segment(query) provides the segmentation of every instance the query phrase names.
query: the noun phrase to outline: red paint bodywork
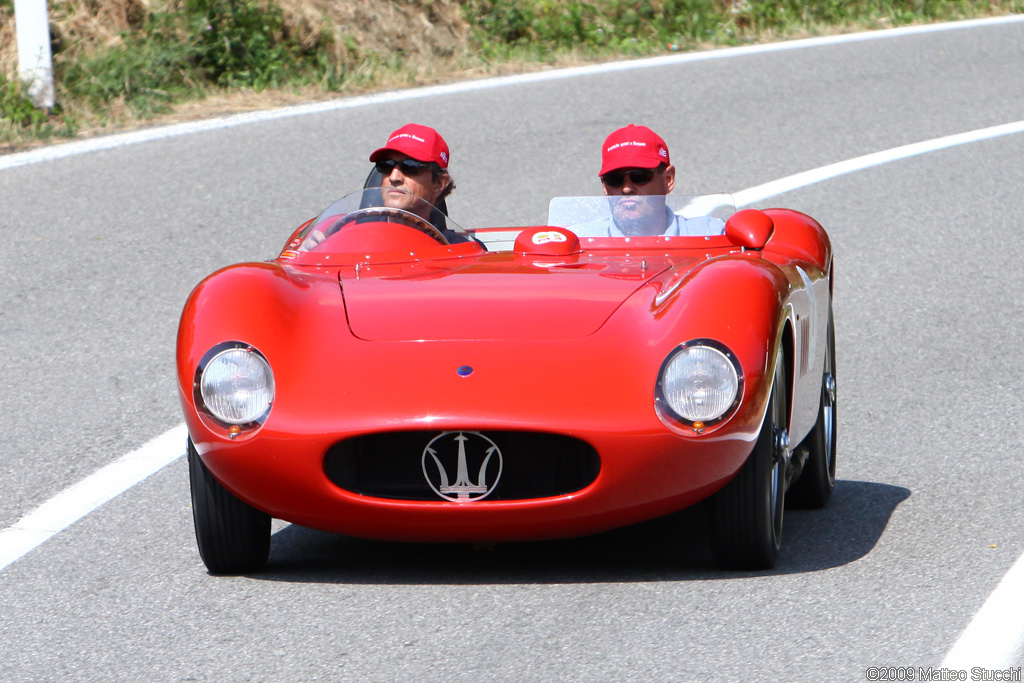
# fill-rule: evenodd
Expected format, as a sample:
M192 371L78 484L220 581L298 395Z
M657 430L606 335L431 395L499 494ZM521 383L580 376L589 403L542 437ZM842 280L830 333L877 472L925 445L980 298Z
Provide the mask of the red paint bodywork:
M402 237L362 249L353 244L328 252L296 253L294 238L275 261L235 265L212 274L195 288L183 309L177 344L179 390L189 434L209 471L235 496L276 517L314 528L361 537L419 541L504 541L577 536L651 519L696 504L721 488L746 462L764 417L777 345L791 355L790 432L795 444L811 429L818 407L832 256L827 234L812 218L788 210L769 210L732 229L757 240L769 216L773 227L763 250L748 249L727 236L687 238L671 246L636 239L627 249L603 239L581 239L571 246L486 253L476 245L402 244ZM354 494L334 485L324 473L324 453L335 443L352 435L414 429L449 431L527 430L571 435L596 448L601 469L594 483L573 494L521 501L405 501ZM729 419L701 433L658 416L654 390L662 362L680 343L711 338L732 349L743 370L743 391L739 407ZM197 409L192 391L199 361L212 347L226 341L243 341L261 351L273 369L277 396L263 426L231 440L225 427ZM468 377L455 372L464 365L474 369ZM558 230L540 226L519 231Z

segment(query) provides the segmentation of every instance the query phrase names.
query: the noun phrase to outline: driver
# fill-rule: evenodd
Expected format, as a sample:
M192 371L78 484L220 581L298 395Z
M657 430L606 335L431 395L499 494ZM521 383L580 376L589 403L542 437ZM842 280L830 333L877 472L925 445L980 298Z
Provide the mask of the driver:
M674 189L676 168L670 163L669 151L663 139L648 127L631 124L611 132L602 145L602 165L599 173L604 194L610 198L611 216L571 227L577 235L585 237L616 237L662 235L697 235L720 234L725 224L713 217L686 218L676 214L667 206L665 197Z
M380 206L404 210L419 216L439 229L450 244L468 241L467 237L447 227L444 214L435 207L455 189L455 184L447 170L450 157L448 145L438 131L420 124L410 123L392 132L384 146L374 151L369 157L380 177L381 198ZM303 243L302 248L309 251L333 232L313 230ZM333 226L334 231L341 226Z
M384 206L402 209L416 214L427 220L431 218L431 208L451 193L455 186L447 170L449 159L449 148L443 137L432 128L418 124L410 123L393 132L384 146L374 151L369 157L382 177L382 197Z
M369 158L381 176L382 204L387 207L402 209L418 215L435 225L451 244L468 241L467 237L447 228L443 213L435 207L455 189L455 184L447 170L450 157L449 148L442 136L434 128L410 122L392 133L384 146L374 151Z

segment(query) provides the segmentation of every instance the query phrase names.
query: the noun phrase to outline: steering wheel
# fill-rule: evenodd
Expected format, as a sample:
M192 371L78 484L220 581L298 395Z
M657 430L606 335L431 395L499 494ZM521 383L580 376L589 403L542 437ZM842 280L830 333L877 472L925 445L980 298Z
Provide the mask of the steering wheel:
M346 215L334 224L341 227L359 218L372 216L374 217L395 218L415 229L428 235L443 245L447 246L451 244L441 231L427 220L418 215L402 209L387 207L369 207L354 211Z

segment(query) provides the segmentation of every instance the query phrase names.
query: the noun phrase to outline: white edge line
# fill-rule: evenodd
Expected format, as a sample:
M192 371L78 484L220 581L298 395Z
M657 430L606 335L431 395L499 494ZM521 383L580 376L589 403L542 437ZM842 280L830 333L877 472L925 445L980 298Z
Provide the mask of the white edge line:
M21 166L58 160L83 154L168 138L262 122L339 110L502 87L616 72L825 46L1011 23L1024 22L1024 14L963 21L921 25L840 35L653 57L517 75L481 79L346 98L310 104L240 114L110 135L59 144L0 157L0 171Z
M999 669L1010 665L1014 655L1024 643L1024 578L1024 554L1022 554L1006 574L974 617L941 664L944 668L965 670L971 667L983 667L991 669Z
M1024 121L1016 122L920 142L870 154L799 173L734 193L733 197L738 207L746 206L791 191L843 175L919 155L1002 136L1024 132Z
M187 432L183 423L104 467L50 499L9 527L0 531L0 571L105 503L136 485L178 458L184 453Z

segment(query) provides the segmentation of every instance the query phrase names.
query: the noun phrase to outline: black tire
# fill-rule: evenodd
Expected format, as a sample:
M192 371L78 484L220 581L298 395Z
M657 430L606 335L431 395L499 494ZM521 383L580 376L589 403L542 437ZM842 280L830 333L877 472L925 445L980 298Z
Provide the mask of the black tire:
M724 569L747 570L771 569L777 560L781 543L785 493L786 460L784 450L789 442L786 433L787 419L785 359L781 349L777 357L773 383L766 413L758 439L746 463L737 474L712 500L712 545L717 564Z
M187 450L194 523L199 553L210 574L239 574L256 572L264 567L269 556L271 519L269 515L250 506L229 493L209 472L189 439L187 443Z
M823 372L821 404L816 424L804 443L807 450L807 457L801 475L791 486L788 494L790 504L801 508L822 508L828 503L834 493L836 469L836 430L837 426L835 368L835 339L833 319L830 306L825 363Z

